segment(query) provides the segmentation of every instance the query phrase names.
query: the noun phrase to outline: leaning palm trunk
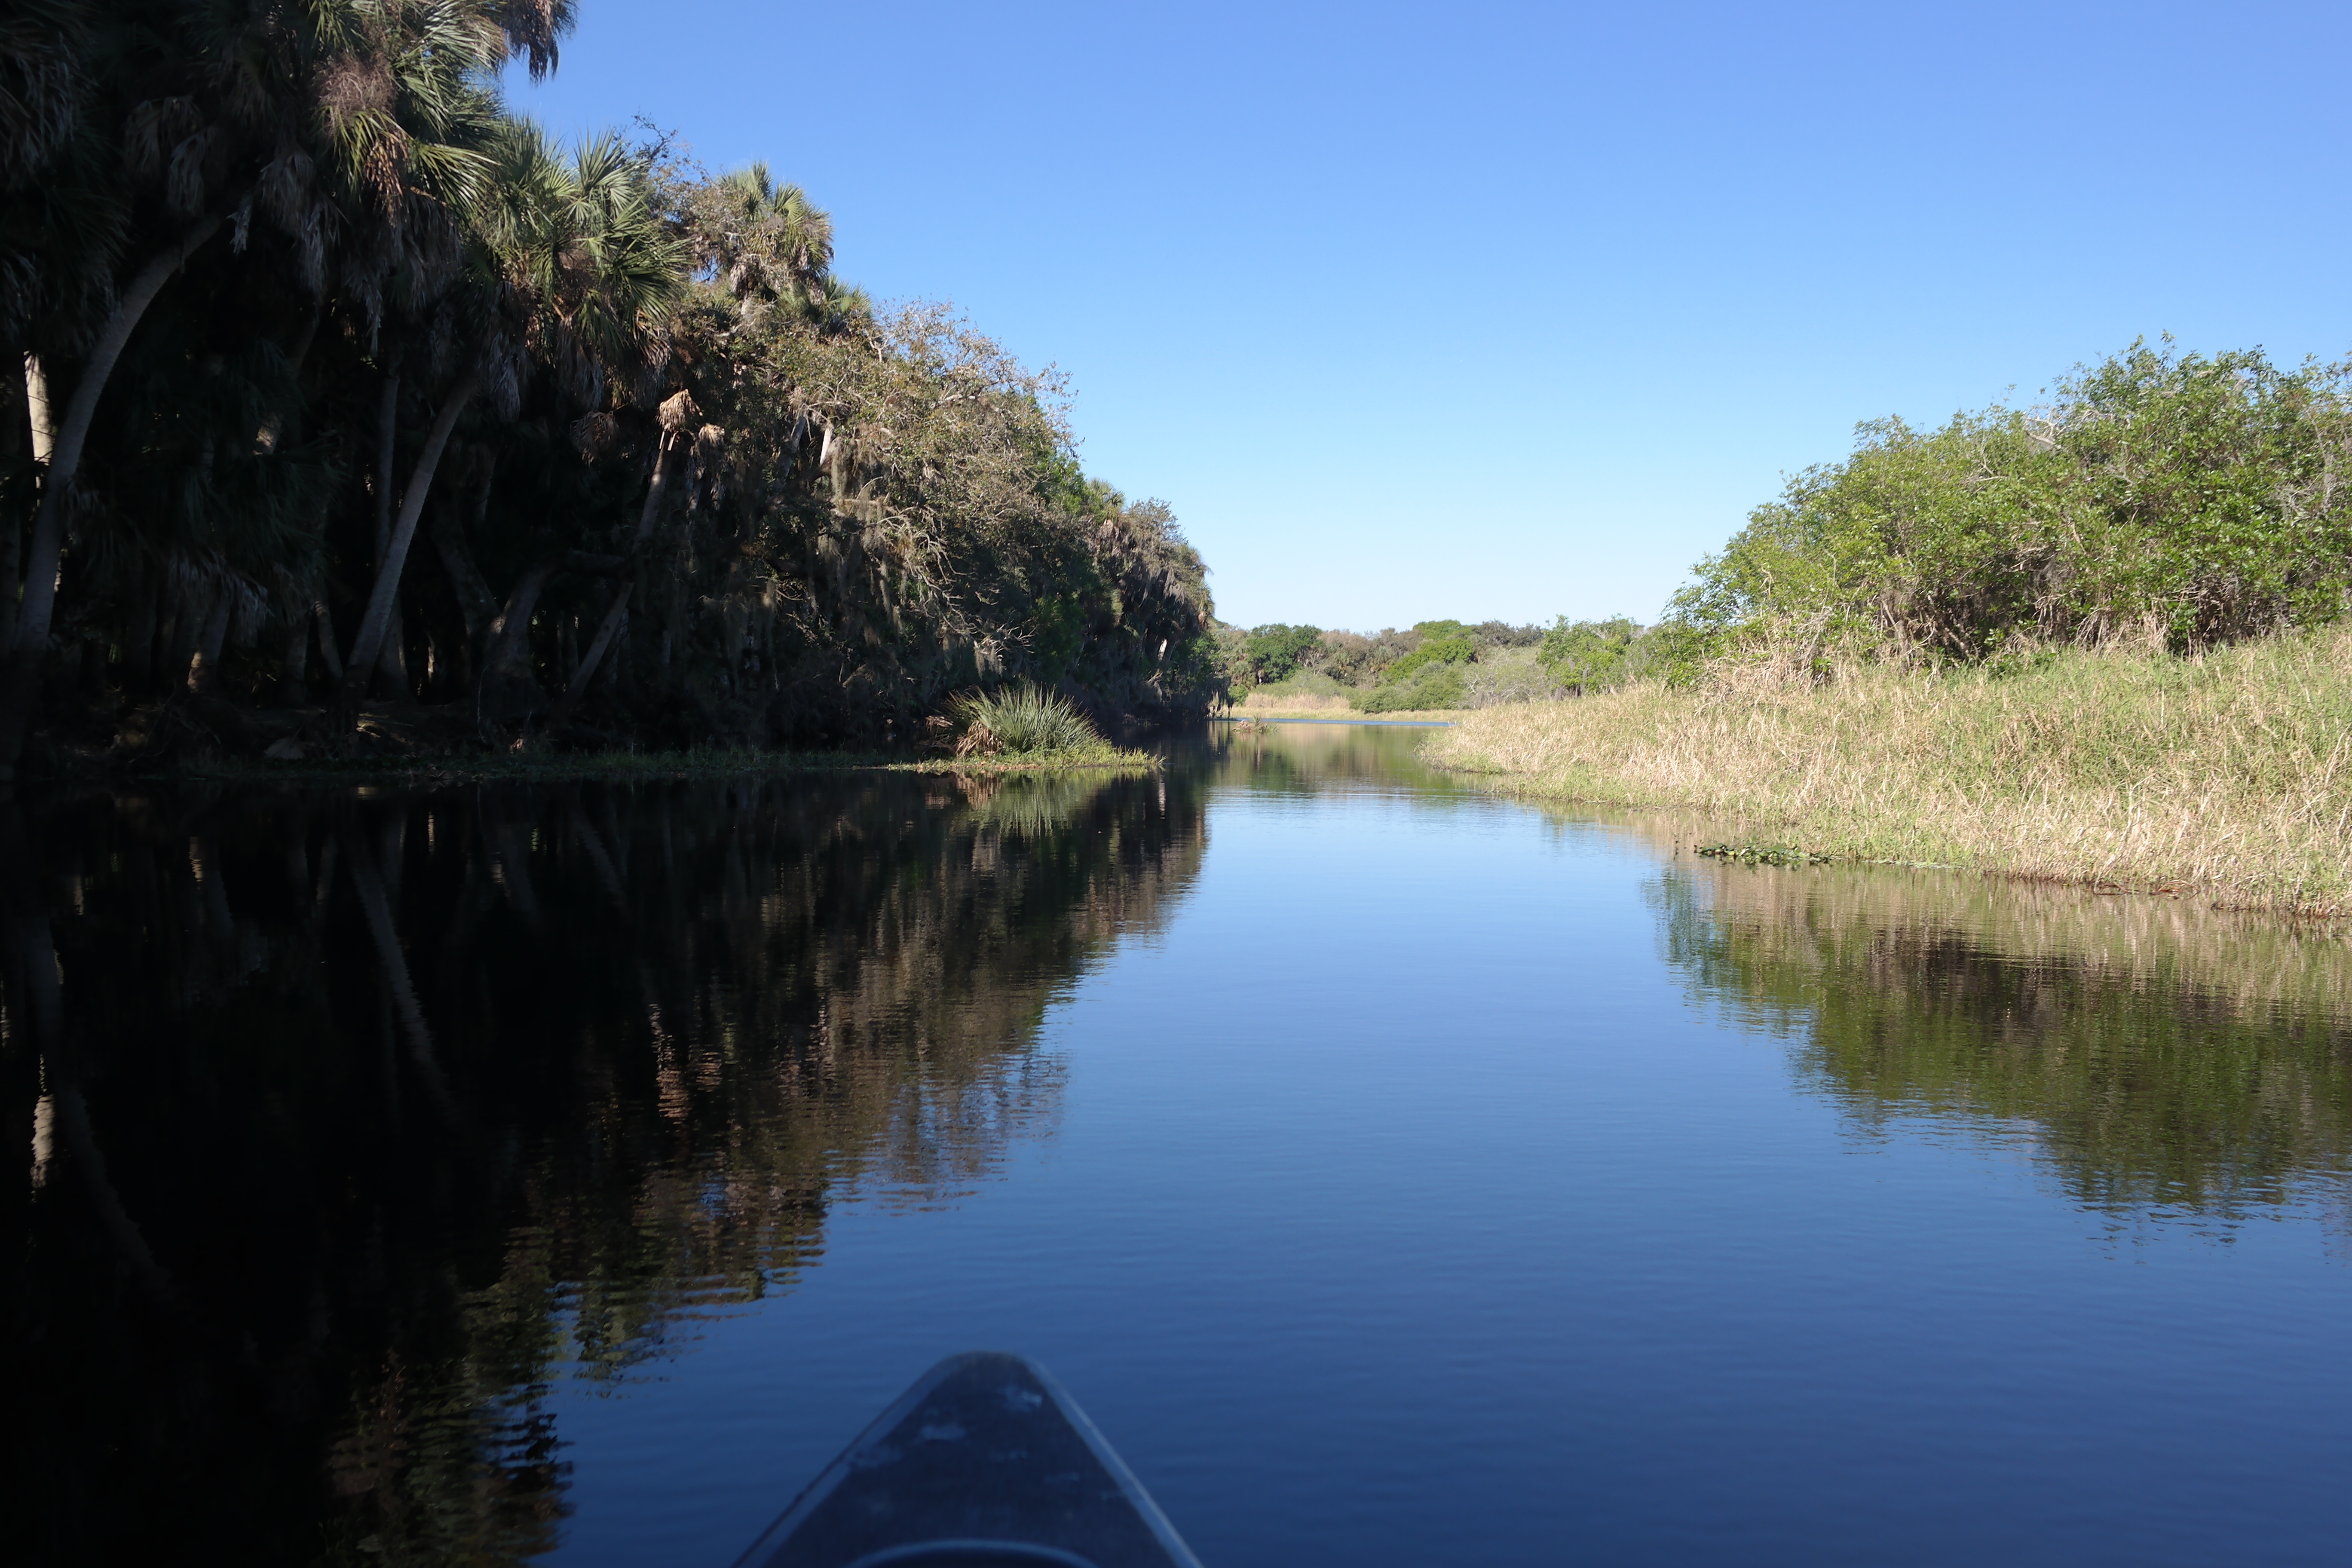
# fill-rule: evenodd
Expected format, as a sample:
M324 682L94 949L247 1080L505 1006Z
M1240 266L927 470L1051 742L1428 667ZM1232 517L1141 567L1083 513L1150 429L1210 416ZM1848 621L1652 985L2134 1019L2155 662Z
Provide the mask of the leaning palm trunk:
M337 705L339 726L357 713L370 673L375 668L392 616L401 574L435 473L459 416L482 382L478 369L469 368L451 389L433 424L412 471L348 659Z
M386 559L394 517L392 498L394 475L398 395L402 378L396 363L386 372L380 396L374 502L375 522L373 565L380 570ZM403 638L395 634L383 639L378 662L378 687L387 697L407 691L407 676ZM395 593L390 625L401 625L400 600Z
M587 688L625 619L635 584L633 578L621 584L591 644L580 660L549 720L546 731L551 735L567 721ZM674 438L667 430L656 450L656 463L632 552L640 557L654 530L667 475L667 462Z
M186 689L194 695L216 696L219 683L217 671L236 604L236 590L225 583L217 590L201 622L201 633L186 675Z
M37 701L48 642L69 500L100 395L141 317L169 279L225 221L225 211L217 211L199 221L152 259L126 285L84 364L62 420L57 426L24 564L23 591L5 673L0 673L0 781L12 776Z
M557 573L566 571L593 575L619 576L629 569L629 558L557 550L535 562L517 582L502 608L486 629L483 667L477 691L477 721L487 726L527 721L545 706L545 692L532 669L529 629L541 595Z

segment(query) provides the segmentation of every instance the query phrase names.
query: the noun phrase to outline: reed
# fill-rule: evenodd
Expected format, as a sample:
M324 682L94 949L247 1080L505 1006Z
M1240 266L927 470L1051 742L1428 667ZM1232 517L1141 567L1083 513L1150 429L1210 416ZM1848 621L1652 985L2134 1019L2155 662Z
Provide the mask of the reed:
M1601 695L1469 711L1427 743L1430 760L1531 796L1677 807L1703 816L1705 832L1725 845L1765 844L1855 859L1947 866L2099 887L2195 896L2219 906L2318 916L2352 914L2346 843L2352 798L2352 626L2329 626L2262 638L2186 658L2147 648L2049 649L1999 667L1940 672L1854 664L1819 682L1763 668L1720 668L1692 689L1643 683Z

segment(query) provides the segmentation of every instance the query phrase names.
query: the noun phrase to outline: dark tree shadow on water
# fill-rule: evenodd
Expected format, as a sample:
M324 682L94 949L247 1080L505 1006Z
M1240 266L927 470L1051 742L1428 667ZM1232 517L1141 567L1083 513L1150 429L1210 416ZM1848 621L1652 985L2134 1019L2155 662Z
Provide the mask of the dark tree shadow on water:
M1048 1003L1123 936L1157 926L1196 875L1203 838L1197 785L1178 776L982 781L882 774L746 784L315 794L189 789L0 806L0 879L7 924L0 1079L16 1161L10 1193L8 1483L16 1561L88 1563L221 1554L253 1563L508 1563L551 1547L565 1510L566 1467L546 1394L559 1378L617 1378L689 1344L700 1318L746 1309L815 1265L828 1208L846 1199L929 1205L982 1191L1013 1141L1052 1134L1062 1069L1035 1042Z

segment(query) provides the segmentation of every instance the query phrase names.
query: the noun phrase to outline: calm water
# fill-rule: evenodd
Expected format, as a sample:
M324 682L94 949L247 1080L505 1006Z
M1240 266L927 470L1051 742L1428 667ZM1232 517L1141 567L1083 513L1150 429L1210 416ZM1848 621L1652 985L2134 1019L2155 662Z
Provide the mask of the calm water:
M1211 736L1152 778L971 782L880 774L722 785L90 796L0 814L10 933L2 1055L11 1161L6 1450L10 1551L42 1562L173 1561L232 1545L250 1563L723 1564L891 1395L943 1353L992 1346L1040 1357L1082 1401L1208 1563L2340 1563L2352 1517L2352 955L2339 938L2190 909L1917 873L1731 868L1693 857L1672 823L1550 813L1470 795L1416 770L1412 732L1330 727Z

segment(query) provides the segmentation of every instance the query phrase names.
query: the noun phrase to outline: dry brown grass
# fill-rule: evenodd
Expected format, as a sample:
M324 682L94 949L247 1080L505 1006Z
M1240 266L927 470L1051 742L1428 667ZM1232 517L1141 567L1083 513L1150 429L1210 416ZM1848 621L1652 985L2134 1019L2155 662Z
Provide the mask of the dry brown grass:
M2334 627L2249 643L2189 660L2146 651L2056 651L2025 672L1931 675L1885 668L1850 668L1824 685L1732 671L1697 689L1643 685L1602 696L1469 711L1428 743L1427 756L1444 765L1493 775L1496 787L1536 796L1685 808L1704 815L1711 835L1736 842L1790 844L1855 859L1933 864L2070 882L2192 895L2220 905L2329 917L2352 913L2346 837L2352 816L2352 627Z
M1453 721L1464 716L1462 710L1398 710L1367 714L1351 708L1344 697L1307 693L1270 694L1264 690L1253 690L1244 701L1228 710L1234 719L1314 718L1374 722L1403 721Z
M1243 702L1233 706L1234 716L1244 718L1286 716L1344 717L1354 712L1344 697L1309 692L1275 693L1261 689L1249 691Z

